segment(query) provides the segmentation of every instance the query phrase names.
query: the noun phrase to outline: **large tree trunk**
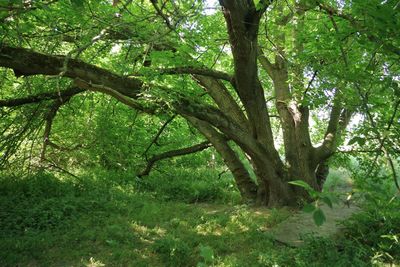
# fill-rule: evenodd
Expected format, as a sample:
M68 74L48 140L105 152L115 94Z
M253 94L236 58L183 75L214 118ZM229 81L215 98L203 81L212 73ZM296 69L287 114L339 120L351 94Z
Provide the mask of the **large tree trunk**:
M286 154L286 160L289 164L288 168L284 166L274 145L270 122L263 89L258 79L258 68L257 64L258 52L258 29L263 10L257 10L252 1L220 1L222 6L228 30L234 62L235 82L235 88L245 108L250 125L249 134L257 143L257 150L242 145L241 147L250 157L259 182L258 203L270 206L295 205L304 195L303 190L293 188L287 183L291 180L300 179L305 180L316 188L316 181L310 170L309 153L311 142L304 137L302 129L306 127L301 125L301 115L298 110L293 108L288 101L287 69L281 68L274 70L274 83L276 91L277 105L283 129Z

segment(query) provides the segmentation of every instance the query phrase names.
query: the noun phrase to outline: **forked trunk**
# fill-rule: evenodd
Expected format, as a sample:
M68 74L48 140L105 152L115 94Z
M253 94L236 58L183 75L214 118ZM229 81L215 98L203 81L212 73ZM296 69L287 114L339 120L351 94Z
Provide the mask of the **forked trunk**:
M257 177L258 186L257 199L256 201L257 205L272 207L289 206L296 207L303 203L305 200L309 200L310 196L308 194L303 188L289 184L290 181L297 180L301 180L306 182L316 190L320 189L319 188L316 178L316 173L309 168L296 170L296 174L294 176L294 171L285 167L282 168L276 165L266 163L264 159L256 159L252 160L254 171Z

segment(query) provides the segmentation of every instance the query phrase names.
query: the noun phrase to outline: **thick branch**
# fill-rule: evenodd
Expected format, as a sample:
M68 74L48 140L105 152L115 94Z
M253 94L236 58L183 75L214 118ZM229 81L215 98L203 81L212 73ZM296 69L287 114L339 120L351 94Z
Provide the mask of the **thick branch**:
M258 140L270 154L275 154L274 150L273 138L263 89L258 79L257 59L258 55L258 46L257 39L260 19L265 9L257 10L253 1L240 0L236 1L224 1L220 0L220 3L223 7L223 12L227 26L234 63L234 70L235 88L246 111L248 119L250 123L250 131L254 138Z
M141 90L143 84L142 81L136 78L130 78L117 75L109 71L87 63L74 59L68 58L65 56L61 56L47 55L23 48L16 48L4 45L0 47L0 66L13 69L16 76L45 75L57 75L73 78L78 78L87 82L92 82L112 88L125 96L133 97L135 98Z
M28 104L38 103L43 101L59 99L61 102L63 99L67 99L72 96L80 93L85 91L86 90L79 88L75 87L71 87L67 89L60 91L44 93L39 94L25 97L21 98L2 100L0 100L0 107L14 107L23 105Z
M251 178L246 168L234 150L230 146L228 143L228 139L222 134L220 133L208 123L197 119L193 117L184 117L189 121L211 142L213 146L216 150L221 156L234 177L239 190L241 193L242 197L248 200L256 200L257 187Z
M160 74L172 74L170 75L177 74L186 74L199 75L211 77L217 79L226 80L224 81L232 82L233 78L232 76L227 73L220 71L209 69L204 68L186 67L175 67L177 68L156 69L155 71L159 73Z
M330 117L327 129L325 133L323 142L321 146L316 149L317 161L323 161L334 153L338 145L338 143L343 132L347 126L353 113L349 110L343 108L341 104L337 100L332 108Z
M228 115L231 119L237 123L244 129L249 128L249 123L245 115L231 94L222 82L212 78L200 75L193 75L193 79L208 93L215 102L221 111Z
M212 145L207 141L206 141L199 144L185 148L183 148L175 150L165 152L158 155L153 156L148 162L146 167L141 173L136 176L140 177L147 176L150 172L153 166L156 162L164 159L171 158L179 156L186 155L198 152L206 149L210 147Z
M115 98L122 103L134 109L139 110L145 113L151 114L155 114L157 111L158 107L154 106L147 106L141 103L137 100L126 96L117 91L112 88L102 85L95 84L89 83L81 79L77 78L74 81L74 85L75 85L81 88L91 91L99 92L107 94Z

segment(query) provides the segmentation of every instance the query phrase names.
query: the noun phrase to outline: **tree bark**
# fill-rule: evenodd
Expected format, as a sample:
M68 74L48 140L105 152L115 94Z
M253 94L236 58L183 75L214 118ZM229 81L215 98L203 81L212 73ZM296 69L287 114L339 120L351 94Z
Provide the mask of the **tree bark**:
M192 123L210 142L216 150L221 156L227 166L231 172L235 180L237 186L243 198L248 201L254 202L256 199L257 190L257 186L251 178L248 172L236 153L229 145L226 138L209 124L203 121L197 119L193 117L187 116L186 119Z

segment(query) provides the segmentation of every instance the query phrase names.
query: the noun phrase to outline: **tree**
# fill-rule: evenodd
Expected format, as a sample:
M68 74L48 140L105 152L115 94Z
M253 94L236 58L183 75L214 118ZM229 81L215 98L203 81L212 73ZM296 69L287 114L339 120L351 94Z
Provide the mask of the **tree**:
M356 2L314 1L219 0L220 12L210 15L204 13L204 2L183 0L179 1L142 1L136 4L131 1L109 3L86 1L50 1L41 3L13 4L3 7L3 39L0 51L0 66L12 69L16 77L45 76L59 80L58 89L17 98L11 93L9 98L0 101L1 107L13 107L50 100L53 104L48 111L42 154L46 152L53 119L61 105L66 105L71 97L89 91L110 95L129 107L151 115L176 114L190 122L207 141L199 145L199 151L211 144L220 155L231 172L243 197L268 206L296 205L306 196L305 191L287 182L301 179L319 191L329 160L343 141L343 136L353 114L361 110L365 85L377 83L383 71L393 83L397 66L389 64L398 60L399 52L397 39L399 19L395 12L398 7L390 1L379 3L363 12L366 4ZM327 116L327 122L320 140L313 140L310 116L319 112ZM237 147L245 154L253 169L257 179L253 180L238 154ZM281 135L284 153L280 153L276 142ZM383 16L382 12L393 12L394 18ZM380 23L372 23L377 15ZM394 92L384 92L388 96Z

